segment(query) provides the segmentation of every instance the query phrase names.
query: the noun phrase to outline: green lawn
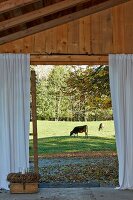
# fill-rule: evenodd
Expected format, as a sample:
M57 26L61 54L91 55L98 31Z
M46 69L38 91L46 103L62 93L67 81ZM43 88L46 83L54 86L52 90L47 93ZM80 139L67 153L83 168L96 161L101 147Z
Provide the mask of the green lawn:
M116 151L115 141L114 130L114 122L112 121L107 121L103 122L104 124L104 128L102 131L98 131L98 127L100 123L99 121L94 122L69 122L61 121L63 122L47 121L38 121L38 137L39 155L45 154L70 152L77 152L98 151ZM85 138L83 133L79 133L79 137L70 137L69 134L72 129L76 126L84 125L87 124L88 126L89 132L88 130L89 138L87 139ZM30 136L30 147L31 145L30 155L33 155L32 140ZM31 127L31 131L32 133L32 129Z

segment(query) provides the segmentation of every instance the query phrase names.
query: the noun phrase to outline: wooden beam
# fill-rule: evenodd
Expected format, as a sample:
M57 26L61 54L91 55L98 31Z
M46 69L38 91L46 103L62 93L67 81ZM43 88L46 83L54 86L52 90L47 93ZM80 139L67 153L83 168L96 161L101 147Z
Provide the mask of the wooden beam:
M36 106L36 78L35 71L32 70L31 73L31 88L32 104L32 117L33 133L33 141L34 157L34 170L37 174L39 172L38 167L38 144L37 129L37 121Z
M99 0L96 1L99 3L95 3L94 7L93 4L91 8L93 13L94 13L105 10L106 9L113 8L111 7L117 6L121 4L126 3L132 0L102 0L101 4Z
M89 15L93 14L111 7L114 6L115 6L132 0L104 0L106 1L102 1L102 3L97 3L97 4L87 8L83 9L79 11L74 12L70 14L57 18L41 24L37 25L33 27L28 28L24 30L20 31L4 36L0 38L0 45L5 43L13 41L24 37L27 36L43 31L57 26L75 20L86 16Z
M2 31L9 28L19 25L22 23L28 22L39 18L42 17L58 12L62 10L67 9L76 5L80 3L87 2L88 0L67 0L63 1L53 4L49 6L44 7L40 9L27 13L23 15L18 16L4 21L0 22L0 31Z
M90 55L92 56L86 55L49 55L31 54L31 64L34 65L48 65L46 64L57 65L59 64L64 65L70 65L74 64L79 65L95 65L104 64L108 64L108 56L106 55Z
M26 5L34 3L40 0L8 0L6 1L5 1L1 3L0 4L0 14L1 14L8 11L18 9L16 8L22 7Z

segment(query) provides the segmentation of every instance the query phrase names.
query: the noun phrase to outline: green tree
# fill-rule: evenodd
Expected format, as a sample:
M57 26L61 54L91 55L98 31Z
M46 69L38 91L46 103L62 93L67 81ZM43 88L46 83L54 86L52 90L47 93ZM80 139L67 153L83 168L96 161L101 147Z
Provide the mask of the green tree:
M48 82L47 86L48 94L49 98L53 97L54 99L53 111L55 119L57 121L64 116L65 117L67 117L67 105L69 108L68 103L68 99L69 98L65 97L65 93L67 89L66 79L69 77L69 68L67 68L63 66L57 66L53 68L53 69L49 75L47 82ZM62 113L63 111L63 115Z
M42 77L37 79L37 111L38 117L42 119L55 120L65 119L69 118L69 97L64 95L67 87L66 80L69 76L69 68L67 68L64 66L55 66L48 75L47 77Z
M70 66L55 66L50 72L47 76L37 77L37 110L38 118L42 119L53 120L66 120L85 121L89 119L100 119L100 116L106 116L106 112L109 119L109 112L110 114L111 103L109 83L109 75L108 66L88 67L82 68L84 67Z
M111 107L110 89L109 86L109 75L108 66L90 67L89 66L85 68L78 68L75 66L73 66L71 72L70 77L67 81L68 87L69 88L68 93L76 98L75 104L75 108L78 112L79 113L74 113L79 115L80 120L86 120L87 115L88 112L93 111L97 112L97 109L106 109Z

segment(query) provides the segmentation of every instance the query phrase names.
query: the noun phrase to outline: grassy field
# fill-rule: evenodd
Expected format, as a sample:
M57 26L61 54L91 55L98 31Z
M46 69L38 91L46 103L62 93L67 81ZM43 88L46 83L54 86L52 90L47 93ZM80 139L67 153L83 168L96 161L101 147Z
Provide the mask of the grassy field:
M104 128L102 131L98 131L98 126L99 128L100 121L92 122L68 122L62 121L58 122L52 121L38 121L38 137L39 155L56 153L79 152L101 151L116 151L115 139L114 132L114 122L112 121L107 121L103 122L104 126ZM89 135L88 139L85 138L83 133L79 133L79 137L70 137L70 132L75 126L79 126L87 124L88 126L88 133ZM32 141L32 137L30 137L30 147L31 147L30 151L30 155L33 155ZM30 131L32 132L32 127Z

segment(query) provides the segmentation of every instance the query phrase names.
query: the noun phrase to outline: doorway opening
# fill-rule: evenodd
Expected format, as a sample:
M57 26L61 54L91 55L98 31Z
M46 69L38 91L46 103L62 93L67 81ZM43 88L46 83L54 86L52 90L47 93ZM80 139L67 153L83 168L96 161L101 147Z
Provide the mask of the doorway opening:
M54 186L61 183L65 185L72 184L93 184L93 186L116 186L118 183L118 164L116 151L114 127L112 110L109 83L109 75L108 66L102 65L93 66L81 65L72 65L74 66L66 65L46 65L44 66L37 66L35 67L37 82L37 106L38 132L39 162L39 166L42 177L41 181L46 184L55 184ZM85 137L84 132L80 131L78 135L73 133L70 137L70 133L75 127L79 127L87 125L88 129L88 138ZM32 156L32 148L30 153Z

